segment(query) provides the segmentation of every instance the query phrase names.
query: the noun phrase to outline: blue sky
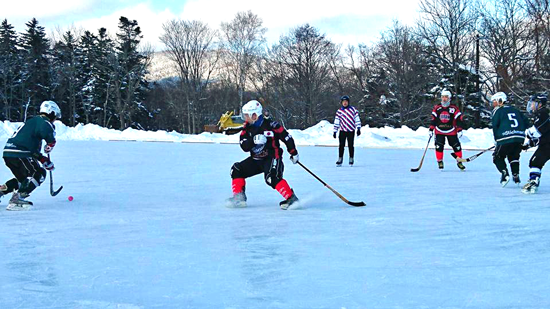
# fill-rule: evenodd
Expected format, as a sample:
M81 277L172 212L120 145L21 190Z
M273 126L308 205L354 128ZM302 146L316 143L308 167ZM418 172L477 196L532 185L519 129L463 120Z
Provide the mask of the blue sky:
M276 42L281 35L287 34L291 28L308 23L314 26L334 42L345 44L370 43L378 39L381 31L391 26L392 20L397 19L406 24L412 25L417 16L418 0L386 0L382 1L362 0L324 0L310 1L288 0L267 1L249 0L158 0L154 1L126 0L25 0L23 6L18 0L2 4L0 15L1 20L6 19L19 31L24 31L26 22L35 16L50 34L59 31L65 31L71 27L94 31L100 27L106 27L113 35L116 31L118 18L122 15L137 20L142 29L145 41L149 42L158 49L162 49L162 44L157 40L162 31L162 24L168 20L177 18L199 20L209 23L214 28L219 28L220 23L230 21L237 12L250 10L262 18L268 31L266 35L270 43Z

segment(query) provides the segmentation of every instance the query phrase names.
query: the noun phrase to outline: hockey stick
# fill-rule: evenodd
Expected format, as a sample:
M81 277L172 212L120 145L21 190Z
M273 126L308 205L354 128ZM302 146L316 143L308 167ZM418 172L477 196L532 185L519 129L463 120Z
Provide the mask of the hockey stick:
M300 162L296 162L326 187L330 190L342 200L348 204L357 207L365 206L367 205L363 202L353 202L349 201L340 194L326 183L306 167Z
M463 158L457 158L457 161L460 162L470 162L472 161L483 154L484 153L491 150L495 148L494 144L493 146L480 152L465 159Z
M431 142L432 135L430 135L430 136L425 149L419 165L417 168L411 168L411 172L418 172L421 168L427 151L429 146L430 140Z
M50 179L50 192L51 196L56 196L63 188L63 186L61 186L58 190L54 191L53 186L53 179L52 172L50 169L49 173ZM48 160L50 160L50 156L48 153Z

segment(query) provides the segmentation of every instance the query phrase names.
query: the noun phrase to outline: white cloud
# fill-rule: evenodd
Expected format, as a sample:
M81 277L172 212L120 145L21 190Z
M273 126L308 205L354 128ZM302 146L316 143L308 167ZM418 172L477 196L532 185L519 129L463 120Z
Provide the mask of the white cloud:
M244 0L227 1L223 0L191 0L186 3L183 11L179 16L184 19L196 19L204 21L217 28L222 21L226 22L232 19L237 12L250 10L262 18L264 22L264 26L268 28L267 36L271 42L277 40L281 34L286 34L291 28L308 23L312 24L319 29L321 33L326 33L329 38L334 40L339 37L342 42L349 40L353 43L372 40L374 36L378 35L380 26L376 29L375 34L371 33L358 34L358 25L348 22L348 17L353 17L354 22L363 18L367 24L370 18L385 18L388 22L395 18L406 24L412 24L417 15L418 0L386 0L382 1L344 0L337 1L331 0L305 1L287 0L270 1ZM329 19L341 19L342 26L337 30L322 21ZM359 30L370 31L365 27L359 27Z
M99 27L106 27L113 36L117 31L118 21L121 16L137 20L142 30L145 42L149 42L159 49L163 47L158 38L162 33L162 24L171 19L178 18L189 20L200 20L206 22L213 28L219 28L220 23L230 21L237 12L250 10L264 20L264 27L268 28L267 37L270 44L275 42L292 28L308 23L312 25L334 42L346 44L368 43L377 39L381 31L390 26L392 19L397 19L403 23L411 25L417 16L418 0L386 0L382 1L362 0L325 0L311 1L289 0L268 1L248 0L190 0L184 3L182 11L171 11L170 8L156 9L162 1L155 2L155 8L150 0L139 3L126 0L52 0L48 1L38 0L25 0L24 9L15 0L2 4L0 16L8 19L19 31L23 30L24 23L35 17L52 32L54 25L67 27L68 19L75 26L96 32ZM95 18L88 18L83 16L92 16L109 7L123 7L127 4L125 8L116 10Z
M15 0L17 1L2 1L0 17L11 19L18 19L25 18L30 20L29 16L31 17L42 18L46 18L60 16L68 14L81 12L91 7L97 0L90 1L58 0L52 0L48 1L40 0L25 0L24 2Z

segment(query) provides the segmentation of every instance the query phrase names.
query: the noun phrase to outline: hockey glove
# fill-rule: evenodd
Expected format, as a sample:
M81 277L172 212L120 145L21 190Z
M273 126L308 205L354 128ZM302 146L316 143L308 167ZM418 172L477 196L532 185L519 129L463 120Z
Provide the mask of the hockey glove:
M429 136L430 138L433 137L434 132L433 129L430 129L429 132Z
M45 169L49 171L53 171L55 168L53 162L49 161L45 163L43 164L45 165L43 165Z
M258 145L262 145L266 143L267 141L267 137L265 135L261 134L258 134L253 137L254 144Z
M290 159L293 164L297 164L299 161L299 155L297 154L292 156L291 155Z
M360 136L361 134L361 130L359 129L361 128L357 129L357 136Z
M55 167L54 166L53 162L50 161L48 157L44 156L43 156L38 160L42 163L44 168L49 171L53 171Z
M54 140L54 142L46 144L44 148L44 152L47 154L51 152L52 151L54 146L55 146L56 142Z
M333 134L333 138L336 138L337 132L334 132Z

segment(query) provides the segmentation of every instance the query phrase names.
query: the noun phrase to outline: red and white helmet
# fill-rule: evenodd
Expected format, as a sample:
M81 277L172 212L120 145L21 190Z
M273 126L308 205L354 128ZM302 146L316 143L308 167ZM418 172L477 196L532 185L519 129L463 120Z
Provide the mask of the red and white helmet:
M262 114L263 109L261 103L255 100L252 100L248 102L242 107L242 111L241 115L244 120L244 116L247 115L252 118L253 114L256 114L259 118Z

